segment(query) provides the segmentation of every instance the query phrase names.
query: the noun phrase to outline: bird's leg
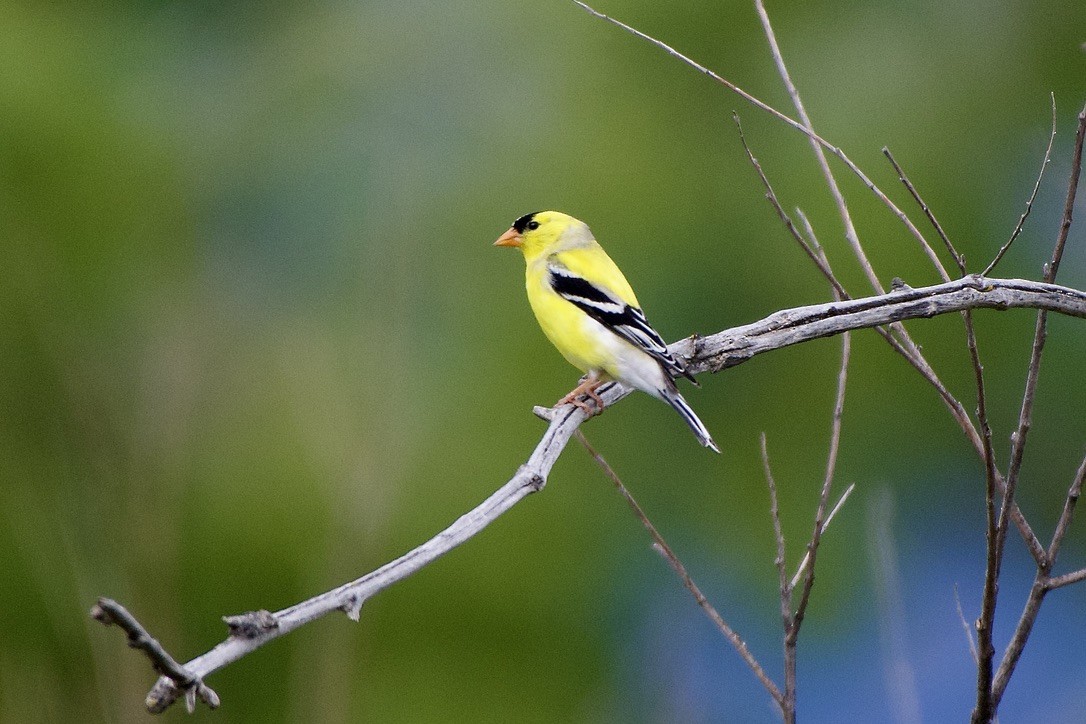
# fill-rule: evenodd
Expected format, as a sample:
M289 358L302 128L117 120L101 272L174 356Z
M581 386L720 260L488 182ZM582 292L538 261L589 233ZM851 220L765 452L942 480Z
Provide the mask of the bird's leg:
M602 413L605 408L605 404L596 391L605 382L602 380L596 380L586 388L584 392L596 404L597 409L596 415Z
M596 391L604 382L594 373L590 373L578 386L556 403L555 408L569 403L581 409L590 417L601 413L605 408L605 404ZM585 401L579 398L584 394L596 404L595 410Z

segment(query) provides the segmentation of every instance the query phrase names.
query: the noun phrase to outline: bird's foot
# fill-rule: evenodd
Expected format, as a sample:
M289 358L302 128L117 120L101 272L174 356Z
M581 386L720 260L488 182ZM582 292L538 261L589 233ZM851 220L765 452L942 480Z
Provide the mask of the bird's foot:
M570 403L582 410L590 417L602 413L606 405L596 391L605 382L590 376L555 404L556 408ZM594 403L595 407L590 406L588 402L580 398L582 395L586 396Z

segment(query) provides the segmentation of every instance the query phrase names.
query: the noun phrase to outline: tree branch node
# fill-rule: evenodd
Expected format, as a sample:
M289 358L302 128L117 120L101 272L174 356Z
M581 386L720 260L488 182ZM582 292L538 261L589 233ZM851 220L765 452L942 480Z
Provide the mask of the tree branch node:
M221 617L229 628L230 636L246 639L253 639L263 635L269 631L278 628L278 622L274 615L266 610L262 609L257 611L252 611L241 614Z

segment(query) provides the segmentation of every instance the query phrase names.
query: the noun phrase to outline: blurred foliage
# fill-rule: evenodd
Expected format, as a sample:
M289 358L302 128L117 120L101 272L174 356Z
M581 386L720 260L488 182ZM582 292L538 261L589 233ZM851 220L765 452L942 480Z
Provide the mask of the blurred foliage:
M141 698L153 679L145 662L85 615L98 594L120 598L182 660L208 649L226 633L219 616L257 608L278 609L368 571L429 537L496 487L523 461L542 429L529 407L559 398L577 379L536 329L522 291L520 258L489 245L517 214L554 207L586 219L632 280L657 327L669 338L742 324L784 307L827 300L829 290L786 236L746 161L729 115L734 108L785 205L805 209L848 287L867 293L805 140L667 55L564 2L135 2L52 4L6 0L0 6L0 213L4 277L0 299L0 721L146 721ZM772 721L768 698L683 592L598 469L573 445L556 467L550 485L460 550L368 603L358 626L337 618L313 624L212 677L225 706L198 721ZM781 45L817 127L911 213L912 207L878 149L888 144L976 270L1009 235L1033 184L1048 135L1050 91L1056 95L1060 129L1052 164L1026 230L998 273L1037 278L1053 241L1067 177L1073 113L1086 99L1081 2L1062 0L936 3L839 1L770 5ZM859 487L827 538L800 658L801 709L810 721L890 717L878 605L866 535L875 494L892 495L912 666L925 718L961 720L970 707L973 672L953 602L956 585L968 616L980 605L983 471L933 392L871 333L855 335L838 480ZM670 411L642 395L585 426L706 590L772 671L779 669L773 546L756 439L767 432L793 561L801 555L823 470L839 344L831 339L775 353L719 375L687 395L726 453L707 455ZM1042 537L1047 536L1086 439L1082 322L1054 318L1020 498ZM599 6L706 64L784 111L790 109L749 4L637 2ZM1053 594L1004 705L1008 721L1050 721L1085 704L1082 587ZM977 319L1001 461L1020 398L1033 314L982 312ZM840 172L858 227L884 283L899 275L915 287L936 280L913 241L855 178ZM948 317L910 325L944 380L972 408L972 384L960 319ZM998 639L1004 642L1032 574L1018 537L1010 537ZM1086 287L1086 239L1081 222L1073 231L1060 280ZM1065 544L1067 567L1084 563L1080 529Z

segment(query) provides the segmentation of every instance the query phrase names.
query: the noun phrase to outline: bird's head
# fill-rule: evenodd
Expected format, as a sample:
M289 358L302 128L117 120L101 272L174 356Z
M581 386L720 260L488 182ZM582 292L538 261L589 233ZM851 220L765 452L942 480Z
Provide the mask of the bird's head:
M516 219L511 227L493 243L497 246L519 247L529 261L540 256L592 243L592 236L587 225L571 216L557 211L541 211L524 215Z

